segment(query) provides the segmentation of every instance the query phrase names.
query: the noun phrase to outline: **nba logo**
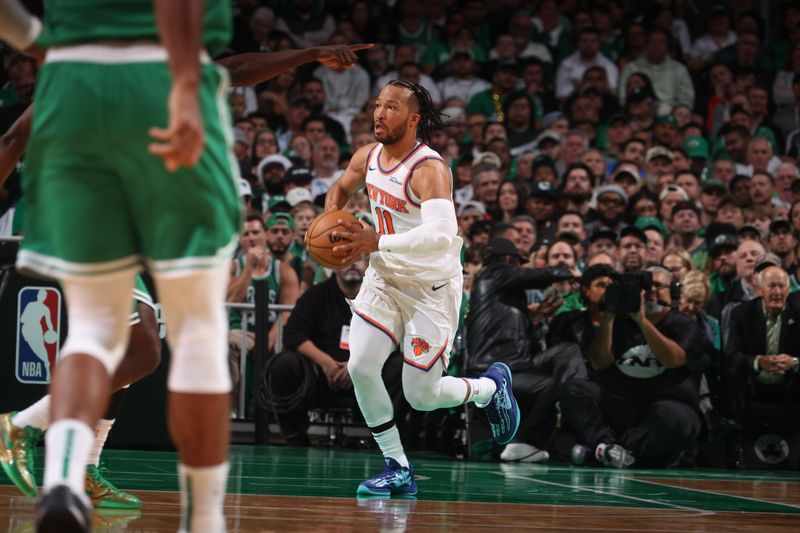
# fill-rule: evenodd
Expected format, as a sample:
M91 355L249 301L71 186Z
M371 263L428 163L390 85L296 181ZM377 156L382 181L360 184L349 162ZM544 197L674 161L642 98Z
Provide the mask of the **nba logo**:
M61 294L57 289L50 287L24 287L18 294L16 369L16 379L22 383L45 384L50 382L51 370L54 366L60 343L60 322Z

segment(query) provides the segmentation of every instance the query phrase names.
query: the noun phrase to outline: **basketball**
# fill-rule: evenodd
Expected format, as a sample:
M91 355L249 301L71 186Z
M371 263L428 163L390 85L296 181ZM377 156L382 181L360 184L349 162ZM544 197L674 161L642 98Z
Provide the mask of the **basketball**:
M332 232L336 230L342 230L346 231L346 227L339 224L340 219L344 222L358 222L357 218L344 211L339 210L326 212L318 216L310 223L306 233L306 239L308 252L319 265L329 268L340 268L344 266L343 261L348 254L333 254L333 247L338 245L344 240L333 237Z
M51 344L55 343L58 339L58 335L55 331L49 330L44 333L44 340L46 344Z

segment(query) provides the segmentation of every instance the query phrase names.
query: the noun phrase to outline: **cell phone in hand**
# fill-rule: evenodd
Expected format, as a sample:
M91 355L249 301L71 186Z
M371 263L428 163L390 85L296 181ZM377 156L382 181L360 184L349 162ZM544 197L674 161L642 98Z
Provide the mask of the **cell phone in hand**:
M551 300L561 297L554 285L552 285L543 290L543 300Z

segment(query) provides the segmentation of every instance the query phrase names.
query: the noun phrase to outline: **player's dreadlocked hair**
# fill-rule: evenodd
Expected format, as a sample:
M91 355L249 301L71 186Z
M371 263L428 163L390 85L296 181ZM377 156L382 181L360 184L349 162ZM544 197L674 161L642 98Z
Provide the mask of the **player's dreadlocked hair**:
M429 93L425 88L418 84L412 82L401 80L393 80L388 84L398 87L404 88L409 90L418 107L418 112L420 115L420 121L417 130L417 137L424 142L428 142L433 131L444 127L441 117L442 116L435 108Z

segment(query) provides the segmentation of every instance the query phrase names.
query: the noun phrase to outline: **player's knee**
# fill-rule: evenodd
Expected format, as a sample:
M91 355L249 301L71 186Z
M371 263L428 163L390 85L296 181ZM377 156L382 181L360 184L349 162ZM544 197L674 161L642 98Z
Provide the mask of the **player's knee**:
M348 361L347 366L351 381L355 383L362 382L371 378L374 377L374 370L370 368L366 361L362 359L355 359L351 357Z
M109 375L113 374L123 357L125 352L126 338L124 334L114 334L113 330L118 328L109 328L107 323L87 321L79 318L70 318L69 333L60 355L62 359L74 354L83 354L95 358L104 365Z
M225 333L224 317L222 319L185 321L179 331L170 336L170 343L172 360L169 374L168 385L169 391L202 394L225 394L231 391L231 379L229 370L227 344Z
M430 411L435 410L438 406L436 400L436 395L433 389L426 387L415 386L411 387L404 386L404 395L410 406L417 411Z

